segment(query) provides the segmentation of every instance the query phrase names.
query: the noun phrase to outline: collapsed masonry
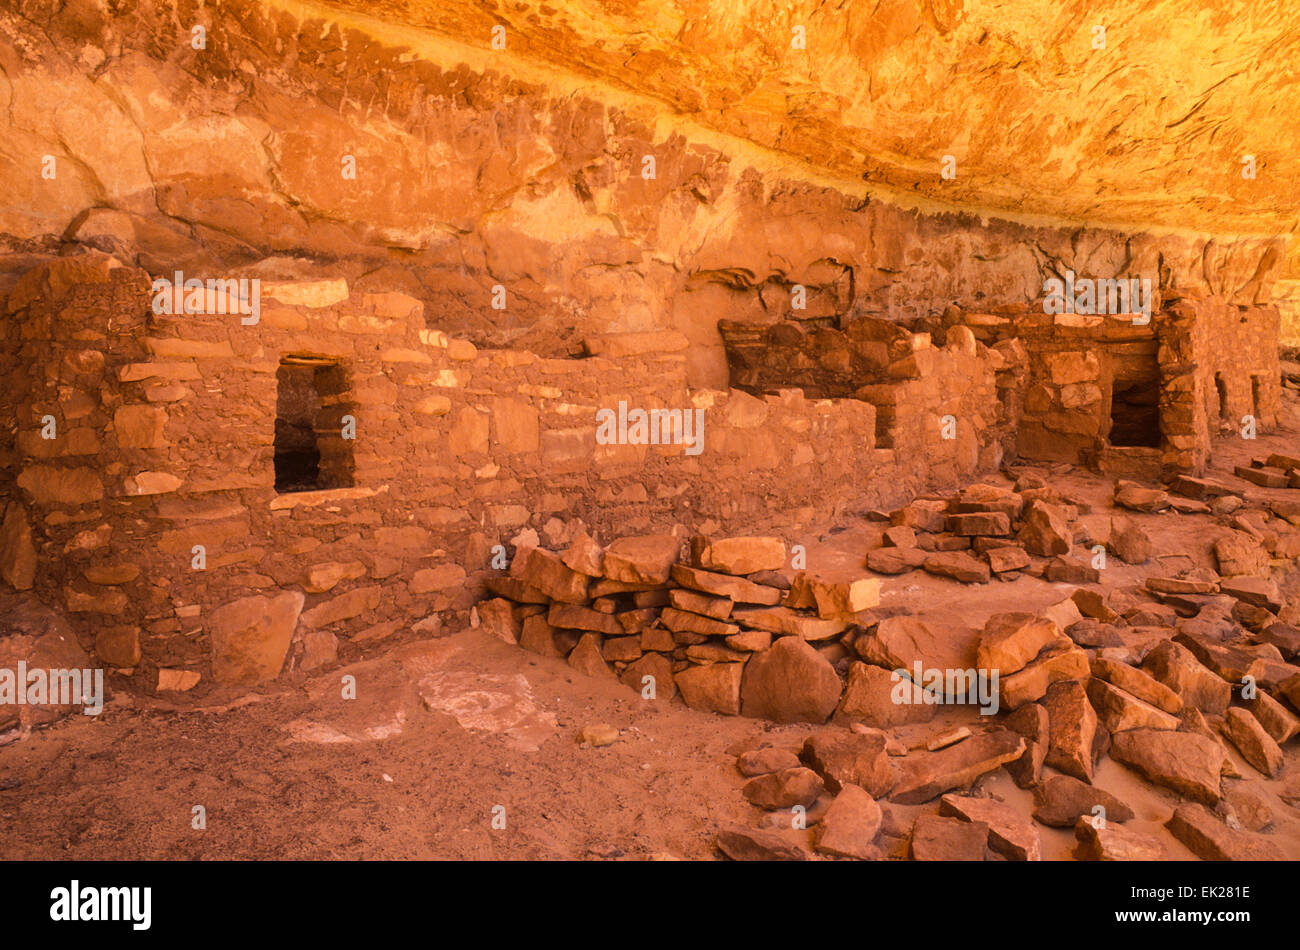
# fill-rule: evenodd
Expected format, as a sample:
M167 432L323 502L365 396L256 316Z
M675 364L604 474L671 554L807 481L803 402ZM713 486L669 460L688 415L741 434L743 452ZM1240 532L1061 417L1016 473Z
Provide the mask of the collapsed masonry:
M53 259L28 272L8 294L5 354L6 410L18 423L6 470L0 576L71 617L83 646L147 690L258 682L356 657L376 641L399 635L429 635L449 620L461 624L501 568L500 549L512 557L540 542L565 546L587 530L602 538L686 528L688 533L810 530L973 480L1011 458L1066 458L1132 474L1201 470L1219 417L1254 411L1261 432L1272 426L1278 401L1277 310L1207 299L1173 301L1144 328L1126 318L948 311L912 330L869 317L833 329L824 318L745 328L722 322L734 385L729 391L688 388L685 339L671 330L589 336L582 358L544 358L527 351L480 349L446 335L417 300L398 293L350 294L345 281L266 283L259 322L241 322L234 305L172 315L153 312L150 275L97 252ZM674 444L600 444L595 414L622 401L646 409L703 409L705 455L695 457ZM1129 433L1153 427L1149 444L1127 445Z
M1084 586L1036 619L1027 614L1001 615L986 626L987 643L978 648L958 631L932 632L901 608L880 607L880 576L918 570L965 585L1030 576L1061 584L1096 585L1102 578L1091 552L1099 547L1129 564L1146 565L1154 553L1144 530L1123 517L1082 518L1079 508L1036 476L1026 475L1012 489L978 483L947 497L921 498L891 513L880 547L867 551L865 572L789 571L787 546L776 537L691 538L687 548L674 534L620 538L604 548L583 533L560 554L529 547L518 553L506 576L490 577L486 585L495 597L477 605L478 619L495 635L541 655L563 658L586 675L616 675L633 689L681 696L693 708L784 722L858 721L884 728L933 719L934 703L897 701L895 669L998 671L998 706L1010 710L1042 699L1054 682L1089 678L1089 649L1125 647L1114 625L1133 628L1153 643L1182 617L1198 617L1203 607L1230 608L1233 620L1263 635L1260 658L1277 662L1260 681L1300 707L1300 668L1283 661L1295 656L1300 605L1287 606L1269 575L1272 557L1286 565L1300 555L1300 500L1271 502L1266 513L1284 528L1267 534L1240 518L1213 545L1220 574L1167 577L1153 571L1141 590L1107 600ZM1174 482L1175 495L1120 480L1114 504L1134 512L1233 513L1242 500L1229 486L1185 475ZM1300 458L1273 455L1269 467L1287 470L1300 489ZM1002 641L1024 640L1009 652Z
M1216 298L1174 299L1146 322L1141 314L1094 315L1045 313L1020 306L1003 306L990 313L966 312L951 306L940 316L917 324L937 346L915 349L916 334L895 323L869 317L856 319L840 331L829 320L785 321L766 326L723 321L719 328L726 347L733 385L750 392L765 392L796 384L810 397L856 397L876 406L878 444L893 445L896 433L910 438L940 426L932 413L939 391L955 392L971 383L942 361L943 343L974 354L973 338L990 349L997 392L973 390L974 405L997 406L1008 458L1080 462L1109 475L1155 479L1204 471L1212 439L1222 428L1239 431L1248 417L1257 433L1275 429L1280 402L1278 343L1280 320L1276 307L1235 304ZM979 421L957 414L957 421Z
M562 555L527 547L517 556L507 577L490 578L486 585L498 596L479 605L478 618L497 636L545 656L567 658L571 666L589 675L614 675L647 698L670 698L679 692L690 707L731 715L738 714L784 722L825 721L840 703L842 686L829 659L847 655L841 640L861 612L878 605L880 581L866 576L845 583L823 582L801 572L792 584L782 572L787 562L786 544L774 537L740 537L711 542L696 536L688 564L681 561L681 540L671 534L622 538L603 549L585 534L575 539Z
M1083 860L1150 860L1171 856L1161 837L1129 827L1135 809L1093 781L1106 756L1182 799L1165 824L1174 839L1205 860L1280 859L1285 849L1270 833L1291 827L1260 783L1282 777L1285 747L1300 735L1300 600L1273 581L1300 558L1300 498L1262 473L1281 472L1300 489L1300 457L1274 454L1238 471L1244 483L1273 489L1266 501L1219 481L1180 475L1166 492L1119 480L1111 510L1090 510L1027 472L1011 487L979 483L945 497L917 499L890 514L879 546L867 552L868 573L790 572L784 543L775 537L691 538L686 551L672 534L618 539L603 549L583 534L559 554L528 547L488 586L497 596L478 605L479 620L495 635L594 677L617 677L648 700L680 695L693 709L815 726L805 740L788 734L745 751L737 759L745 799L764 813L756 826L729 824L716 837L719 851L737 860L904 857L919 860L1038 860L1043 855L1038 827L1073 828ZM1028 576L1077 588L1047 609L993 613L979 629L930 625L905 608L880 606L878 577L920 570L956 583L979 584ZM1214 569L1166 572L1138 519L1160 513L1212 518ZM1147 574L1141 585L1106 589L1094 561L1073 555L1097 546ZM1035 796L1031 813L969 788L1002 768ZM926 727L947 704L982 710L906 746L898 730ZM1290 805L1300 804L1300 784L1290 780L1278 793ZM939 800L938 813L900 811ZM976 695L981 674L994 696Z
M478 348L435 327L417 300L398 293L350 293L345 281L264 283L259 322L247 326L229 305L176 316L154 312L149 275L98 253L49 260L27 273L8 294L4 375L16 430L7 461L0 557L7 621L20 635L0 638L0 662L20 654L55 667L83 666L85 651L142 690L168 692L251 685L352 660L398 640L476 624L524 648L703 711L828 728L796 750L755 749L741 758L746 798L769 814L764 827L722 829L718 847L734 857L808 857L779 825L799 805L822 853L879 857L892 820L887 806L942 801L897 838L911 857L1035 857L1039 845L1029 818L959 793L998 768L1035 793L1034 821L1077 830L1082 857L1161 856L1162 842L1123 828L1124 803L1088 783L1104 755L1184 797L1168 829L1203 857L1268 857L1277 853L1229 747L1266 779L1279 775L1284 745L1300 734L1300 602L1277 582L1300 554L1300 456L1275 452L1236 468L1237 486L1201 477L1219 424L1276 426L1281 397L1274 309L1207 300L1171 302L1144 327L1129 318L949 310L909 328L871 318L720 325L734 387L725 391L689 387L685 339L673 331L592 335L574 359ZM1093 511L1028 471L997 485L1013 458L1086 465L1116 477L1115 508L1212 518L1216 571L1165 572L1153 562L1141 587L1101 590L1094 551L1140 566L1152 561L1152 540L1128 516ZM1046 611L994 614L974 636L935 630L906 610L880 606L881 578L921 571L957 586L1034 578L1079 589ZM893 731L931 723L938 705L922 682L900 704L893 669L997 670L998 713L902 749ZM849 572L792 569L788 542L855 518L879 524L881 541ZM703 411L703 454L670 439L597 439L599 411L619 406ZM1116 819L1104 829L1085 820L1096 803ZM1244 676L1260 684L1258 696L1235 698ZM1130 478L1164 479L1167 492Z

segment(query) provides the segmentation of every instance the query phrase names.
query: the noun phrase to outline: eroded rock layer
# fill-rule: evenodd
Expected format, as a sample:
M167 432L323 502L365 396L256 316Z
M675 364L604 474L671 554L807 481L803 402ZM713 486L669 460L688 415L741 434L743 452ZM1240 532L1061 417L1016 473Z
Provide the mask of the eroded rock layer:
M1165 297L1222 295L1238 303L1267 303L1296 216L1278 136L1289 110L1269 65L1286 57L1285 22L1234 26L1234 58L1173 56L1163 17L1126 15L1102 53L1122 59L1107 73L1090 63L1083 19L1064 10L1041 22L1006 4L898 4L776 21L742 5L684 4L625 12L609 4L519 7L498 16L463 4L366 4L367 16L338 5L141 3L111 14L89 3L24 3L0 16L0 169L9 185L0 218L12 254L49 254L64 240L95 244L154 274L258 266L269 276L329 270L361 290L401 290L424 301L430 323L484 342L566 356L589 331L677 328L689 338L691 383L718 387L728 380L717 320L772 322L790 314L795 286L806 288L804 318L872 315L910 322L954 304L974 311L1038 301L1045 278L1064 273L1149 276ZM1262 172L1243 180L1238 153L1254 149ZM807 51L785 51L794 25L806 25ZM955 155L957 178L939 176L941 154ZM503 51L492 49L492 27L505 26Z

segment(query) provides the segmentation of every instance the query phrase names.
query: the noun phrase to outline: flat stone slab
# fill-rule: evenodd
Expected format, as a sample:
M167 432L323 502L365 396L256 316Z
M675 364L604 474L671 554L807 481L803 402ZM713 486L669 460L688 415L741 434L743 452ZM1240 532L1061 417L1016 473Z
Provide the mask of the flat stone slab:
M1010 860L1023 861L1041 861L1041 846L1038 832L1029 820L1017 809L1007 804L992 799L946 794L940 801L940 815L958 817L966 821L983 823L988 826L988 842L990 847Z
M849 625L849 621L836 619L827 620L805 615L785 607L744 607L732 609L732 620L744 627L771 632L777 634L798 636L806 640L821 640L841 634Z
M740 604L776 605L780 603L784 592L774 587L754 583L745 579L706 571L680 564L673 564L670 570L672 579L680 586L721 597L727 597Z
M778 831L750 828L740 825L732 825L722 829L717 836L717 848L729 858L738 861L801 861L810 859L812 855L802 843L794 839L793 833L783 833Z
M1033 817L1041 823L1050 827L1066 828L1074 826L1079 818L1099 816L1108 822L1126 822L1134 817L1134 811L1114 795L1071 776L1057 775L1049 778L1035 789Z
M981 822L970 822L955 818L932 815L920 815L913 826L910 844L911 857L917 861L983 861L988 844L989 827Z
M1019 758L1025 748L1025 738L1008 730L998 730L968 739L936 752L915 753L903 760L898 782L889 799L899 804L921 804L951 790L967 787L982 775Z
M1225 754L1222 746L1214 739L1194 733L1147 729L1135 729L1113 736L1110 752L1112 758L1136 771L1149 781L1171 789L1186 797L1213 806L1221 796L1221 772Z
M1092 818L1080 817L1075 826L1075 834L1078 844L1075 854L1079 860L1108 861L1143 861L1160 860L1167 856L1164 844L1157 836L1133 830L1108 822L1095 822Z
M1182 803L1176 809L1165 825L1173 835L1199 857L1206 861L1271 860L1286 860L1280 848L1265 837L1231 828L1203 805L1195 803Z

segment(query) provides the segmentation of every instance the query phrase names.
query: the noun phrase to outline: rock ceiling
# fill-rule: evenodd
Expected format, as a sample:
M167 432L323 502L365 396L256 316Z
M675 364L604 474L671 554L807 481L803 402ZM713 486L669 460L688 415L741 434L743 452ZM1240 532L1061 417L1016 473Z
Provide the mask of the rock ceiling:
M1024 232L1006 242L994 230L944 249L933 236L900 243L897 223L855 213L862 206L969 212L964 221L999 218L1077 236L1080 226L1187 236L1182 273L1231 257L1231 279L1216 276L1208 289L1238 290L1278 259L1256 239L1293 238L1299 224L1300 2L1263 0L1239 17L1196 0L1049 3L1042 0L799 0L779 4L754 0L144 0L7 0L0 7L0 232L24 244L129 232L159 266L196 259L300 253L346 258L410 254L445 289L450 270L484 286L526 271L549 302L602 296L574 293L574 274L615 281L610 265L634 264L644 299L667 299L653 269L751 274L755 287L771 272L793 281L824 257L857 269L856 294L935 282L927 261L950 273L1001 254L1001 271L981 277L972 302L992 304L1040 286L1043 266L1068 256ZM632 165L651 150L664 162L659 190L646 187ZM1300 241L1290 240L1275 277L1300 279ZM353 184L339 178L336 162L348 152L369 172ZM936 297L963 302L963 288L934 285ZM206 23L208 46L191 48L190 30ZM766 197L750 198L749 174L763 176ZM60 163L57 181L42 174L46 159ZM1244 155L1254 155L1255 178L1242 176ZM519 234L529 242L531 260L520 263ZM1150 267L1156 251L1128 248ZM955 176L941 176L945 155L955 161ZM493 32L504 28L504 49L493 49Z
M933 202L1030 219L1038 216L1133 228L1165 227L1228 235L1294 235L1300 213L1300 4L1281 0L1244 5L1212 5L1199 0L1099 2L1023 0L799 0L777 4L755 0L534 0L497 3L468 0L332 0L324 5L291 4L302 12L330 10L377 33L389 27L414 28L465 46L488 50L494 25L506 26L504 61L528 64L653 100L679 118L806 163L819 172L913 204ZM1285 272L1300 276L1300 252L1292 242ZM939 176L944 154L956 158L956 178ZM1243 155L1255 155L1256 178L1243 178ZM1094 49L1095 26L1105 26L1104 49ZM800 26L806 49L792 48Z

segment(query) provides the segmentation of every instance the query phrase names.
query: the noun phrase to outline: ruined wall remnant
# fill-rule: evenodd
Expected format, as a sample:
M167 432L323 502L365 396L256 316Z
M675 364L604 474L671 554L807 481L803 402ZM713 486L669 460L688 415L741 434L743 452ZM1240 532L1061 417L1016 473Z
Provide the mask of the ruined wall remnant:
M1082 463L1122 477L1161 478L1180 472L1202 472L1208 460L1213 436L1249 425L1256 432L1270 432L1277 426L1281 395L1278 349L1279 317L1277 308L1234 305L1220 298L1178 299L1143 323L1140 315L1048 314L1038 310L984 314L947 313L946 319L968 325L979 338L990 343L1018 341L1028 355L1025 375L1017 381L1016 452L1020 457Z
M8 304L25 382L10 393L19 430L12 495L33 526L37 594L71 613L103 663L141 671L184 669L239 683L277 675L286 658L307 668L405 628L436 629L443 611L466 611L482 591L494 548L531 532L560 536L581 522L605 536L678 524L759 525L796 530L889 504L995 467L1002 451L992 415L995 360L971 338L935 348L926 336L906 337L907 354L869 398L813 399L790 387L764 395L688 387L684 337L671 331L589 337L586 358L546 358L524 350L481 349L428 326L420 301L397 293L324 294L320 284L263 282L260 321L247 326L229 305L218 312L157 314L148 275L93 253L40 265L23 278ZM698 413L697 444L597 439L600 411L621 412L627 408ZM56 420L53 439L40 434L46 416ZM944 415L959 420L944 434ZM275 634L249 638L253 627Z
M401 631L427 632L470 609L494 574L494 551L567 540L580 525L604 538L683 525L795 531L900 503L925 491L952 488L1014 456L1082 462L1125 477L1201 471L1219 421L1250 413L1264 432L1274 425L1278 406L1277 310L1212 300L1175 300L1144 326L1123 318L946 311L921 333L872 317L848 321L843 330L815 323L723 324L738 388L703 389L689 385L688 339L673 330L591 335L576 358L543 357L526 350L482 348L431 326L420 300L398 293L350 292L345 282L263 282L257 322L241 318L233 301L195 313L159 313L149 274L92 252L61 258L30 269L8 296L16 440L10 456L3 550L5 578L67 611L101 661L153 681L157 671L183 671L241 684L274 677L285 667L311 669ZM626 420L637 410L698 414L697 442L635 435ZM600 437L605 416L622 426L615 439Z

